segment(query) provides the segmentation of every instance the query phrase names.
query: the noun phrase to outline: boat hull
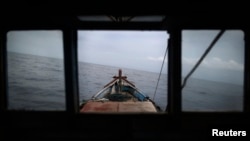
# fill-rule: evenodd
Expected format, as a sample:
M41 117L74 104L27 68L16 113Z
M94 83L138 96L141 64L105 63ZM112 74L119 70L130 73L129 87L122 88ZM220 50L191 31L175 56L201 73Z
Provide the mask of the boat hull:
M105 85L103 89L102 89L97 93L89 100L88 100L79 106L81 107L80 111L81 113L88 112L109 112L113 113L118 112L134 112L138 113L151 112L156 112L160 111L159 106L158 106L146 95L137 88L136 88L134 84L129 81L128 81L126 76L122 76L122 72L123 71L119 70L119 76L114 76L112 81Z
M129 112L134 113L134 112L138 113L143 112L141 113L148 112L157 112L157 111L154 105L150 101L138 102L129 101L123 102L118 102L108 101L104 102L94 101L90 101L86 103L85 104L81 110L80 112L82 113L87 112L105 112L105 113L109 112L111 113L116 112L120 113L121 112Z

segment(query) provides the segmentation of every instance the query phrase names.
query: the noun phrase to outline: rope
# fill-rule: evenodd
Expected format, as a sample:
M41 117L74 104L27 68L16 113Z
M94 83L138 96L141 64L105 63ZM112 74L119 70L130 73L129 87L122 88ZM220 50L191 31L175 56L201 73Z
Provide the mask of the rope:
M168 44L165 51L164 57L161 68L160 72L157 83L154 94L153 99L154 100L158 86L160 79L162 71L164 64L166 56L166 55L168 51L170 40L169 38L168 40Z
M211 43L209 47L208 47L204 53L198 61L193 68L188 74L185 78L182 86L182 90L184 88L188 79L197 68L201 63L206 56L212 48L217 41L218 41L225 31L226 30L221 30L214 39Z

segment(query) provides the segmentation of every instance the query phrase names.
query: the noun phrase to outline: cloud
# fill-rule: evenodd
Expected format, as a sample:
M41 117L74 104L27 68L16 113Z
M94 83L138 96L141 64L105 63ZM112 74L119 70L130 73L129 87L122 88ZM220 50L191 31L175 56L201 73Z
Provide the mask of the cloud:
M236 70L242 71L244 67L243 68L243 64L241 64L232 59L227 61L225 61L217 57L213 57L213 58L207 61L206 61L204 65L208 67L212 67L220 69L223 69Z
M188 58L184 57L183 60L183 64L184 64L188 65L193 66L197 63L198 59L199 58Z
M213 58L203 60L203 63L202 61L201 66L211 69L223 69L232 70L243 71L244 67L243 64L241 64L232 59L228 60L229 61L225 61L217 57L213 57ZM193 66L198 62L198 58L185 58L184 56L183 60L183 64L190 65L188 66Z
M162 62L164 58L163 56L155 57L148 56L147 59L151 61L158 61ZM165 61L167 61L167 58L165 58Z

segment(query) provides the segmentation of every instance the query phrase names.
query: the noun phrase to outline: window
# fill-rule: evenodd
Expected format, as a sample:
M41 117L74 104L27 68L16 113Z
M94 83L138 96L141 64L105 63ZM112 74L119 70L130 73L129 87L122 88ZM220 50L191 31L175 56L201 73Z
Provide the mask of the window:
M187 81L185 86L182 90L182 111L187 111L243 111L243 78L244 66L243 68L244 60L244 33L240 30L226 30L214 45L210 51L206 56L199 66ZM184 79L195 65L212 42L220 31L218 30L182 30L182 72L183 82L184 84Z
M167 46L168 34L164 31L129 31L93 30L78 30L78 49L79 87L80 103L86 104L86 101L91 99L96 94L103 89L105 85L112 83L113 76L119 76L118 70L122 69L122 76L126 76L128 81L132 83L142 94L149 97L164 111L166 107L167 103L167 62L165 59L164 63L161 75L160 76L161 67L163 63L164 56ZM99 97L94 100L111 100L109 99L100 99L103 97ZM108 87L104 92L111 91ZM98 110L102 112L106 110Z
M8 86L8 110L45 110L47 111L52 110L65 110L65 99L64 76L63 55L63 51L62 32L57 30L40 30L38 31L9 31L7 34L7 46Z

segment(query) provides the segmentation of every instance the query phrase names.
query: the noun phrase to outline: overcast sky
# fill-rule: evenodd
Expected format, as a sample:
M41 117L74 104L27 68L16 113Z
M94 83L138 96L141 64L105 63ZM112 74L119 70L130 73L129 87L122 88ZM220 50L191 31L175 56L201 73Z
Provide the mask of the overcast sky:
M160 68L163 60L164 53L166 49L167 45L168 34L163 31L121 31L112 31L114 32L106 31L78 31L78 57L80 61L100 64L120 67L123 68L130 68L155 72L160 72Z
M54 30L46 31L40 30L42 31L12 31L8 32L7 37L7 50L9 51L21 53L28 54L43 56L58 58L63 58L63 49L62 32L57 30L53 31Z
M169 36L166 32L162 31L78 31L78 57L79 61L125 68L129 68L154 72L160 72L160 68L162 63L164 54L167 46L167 40ZM244 33L238 30L234 31L229 30L225 32L221 38L214 47L200 66L193 75L193 77L204 79L234 83L242 85L243 81L244 44ZM63 58L63 52L62 31L13 31L8 33L7 38L7 50L9 51L58 58ZM209 45L219 31L215 30L210 31L200 30L193 31L182 31L182 75L185 76L194 65Z

